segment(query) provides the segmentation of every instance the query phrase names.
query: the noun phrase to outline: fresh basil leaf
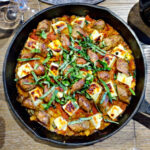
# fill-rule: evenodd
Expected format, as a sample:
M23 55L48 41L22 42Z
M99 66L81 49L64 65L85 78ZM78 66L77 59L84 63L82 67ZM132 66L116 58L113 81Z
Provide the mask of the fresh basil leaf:
M46 39L47 37L47 35L44 30L40 33L41 38Z

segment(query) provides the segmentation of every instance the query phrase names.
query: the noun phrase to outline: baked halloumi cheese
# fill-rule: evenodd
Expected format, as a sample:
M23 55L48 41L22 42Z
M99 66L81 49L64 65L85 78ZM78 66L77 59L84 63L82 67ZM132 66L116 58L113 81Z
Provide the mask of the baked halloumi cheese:
M110 67L111 69L111 66L112 68L116 60L116 56L110 54L106 54L103 60L106 62L107 62L109 68Z
M87 89L87 93L91 96L95 103L97 103L99 100L100 95L102 91L102 87L97 83L96 82L92 82L88 90Z
M41 88L37 87L36 88L30 91L29 93L33 102L35 106L39 105L40 102L41 104L42 100L40 100L41 95L42 97L43 92Z
M102 114L100 113L96 113L98 114L93 115L90 121L91 121L91 122L95 128L96 129L100 128L102 119L103 119L102 116Z
M24 64L19 67L18 68L17 74L19 78L22 78L30 74L33 69L29 63L25 63L27 64Z
M54 56L57 56L62 55L63 51L60 47L62 46L62 43L58 40L53 40L53 41L49 43L48 47L52 50Z
M100 33L96 30L94 30L90 36L91 40L93 40L95 42L99 40L102 41L104 36L104 34L102 33Z
M25 44L25 48L30 49L28 50L39 49L41 48L41 43L40 43L37 41L31 38L28 38Z
M68 124L66 120L64 118L60 116L61 117L57 117L54 121L55 124L58 130L63 130L64 132L67 128L67 124Z
M82 29L84 27L85 23L85 17L78 17L74 19L71 23L72 27L74 25L79 25Z
M56 63L52 62L50 65L50 70L49 75L53 74L51 75L55 76L58 76L59 72L59 65Z
M71 116L79 109L79 104L78 106L77 102L69 100L64 106L63 104L63 108L68 115Z
M111 53L112 54L120 58L125 59L126 55L127 52L122 44L120 44L114 48Z
M107 113L110 118L112 119L116 119L123 111L119 106L115 105L113 105Z
M127 85L131 88L132 88L132 86L133 76L127 76L127 75L122 73L118 73L117 75L117 79L118 81Z
M106 83L109 88L110 92L112 97L116 97L117 95L117 94L116 90L112 81L111 80Z
M59 21L53 24L52 25L53 28L56 34L63 30L63 29L67 28L67 26L66 22L63 21Z

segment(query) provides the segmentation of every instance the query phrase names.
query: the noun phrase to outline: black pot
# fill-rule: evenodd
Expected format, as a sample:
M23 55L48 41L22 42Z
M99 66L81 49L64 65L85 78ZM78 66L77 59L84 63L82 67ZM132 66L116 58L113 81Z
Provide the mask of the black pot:
M115 14L105 7L101 7L88 4L75 3L73 4L67 4L55 6L42 10L31 18L25 23L21 27L16 33L7 51L5 58L3 69L3 80L5 93L7 101L12 111L22 124L39 139L52 143L58 146L70 146L74 147L88 145L98 142L102 141L107 138L113 135L117 132L129 122L137 113L140 106L143 101L142 110L148 113L148 108L149 104L144 101L145 88L146 84L146 63L143 51L139 42L136 36L129 26L120 18ZM78 137L71 136L71 137L59 135L55 133L49 131L42 126L36 122L29 121L29 116L24 107L20 107L20 103L16 102L17 92L14 80L15 76L15 69L18 57L30 32L34 29L41 20L46 19L51 19L60 16L65 15L79 15L84 16L88 14L93 18L98 19L100 18L104 20L112 26L121 34L132 50L135 58L137 76L136 87L135 91L137 95L132 97L131 104L127 108L123 115L119 119L119 125L112 124L108 127L102 131L98 131L90 136ZM139 116L134 118L139 119Z

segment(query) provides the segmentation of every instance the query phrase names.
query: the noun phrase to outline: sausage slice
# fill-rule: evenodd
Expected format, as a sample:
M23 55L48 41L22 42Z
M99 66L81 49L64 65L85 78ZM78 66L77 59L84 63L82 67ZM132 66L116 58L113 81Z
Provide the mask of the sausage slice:
M76 61L77 64L86 64L88 62L83 58L77 58Z
M80 36L81 35L77 32L80 32L83 36L87 36L87 33L79 26L75 25L73 28L72 32L72 36L75 38L79 38Z
M40 111L36 113L37 119L42 123L45 125L48 125L50 120L50 118L48 114L44 111Z
M68 48L70 45L70 41L68 37L64 34L61 35L61 39L62 45L66 48Z
M106 81L110 79L110 75L108 71L101 71L97 72L97 74L98 78L103 80Z
M105 25L106 25L104 21L100 19L101 20L99 20L95 22L93 27L98 30L100 30L104 29Z
M39 23L37 27L37 31L43 31L48 32L50 30L50 26L51 22L47 20L44 20L40 22Z
M26 107L30 109L35 109L35 107L31 99L32 98L28 98L24 100L23 99L22 106Z

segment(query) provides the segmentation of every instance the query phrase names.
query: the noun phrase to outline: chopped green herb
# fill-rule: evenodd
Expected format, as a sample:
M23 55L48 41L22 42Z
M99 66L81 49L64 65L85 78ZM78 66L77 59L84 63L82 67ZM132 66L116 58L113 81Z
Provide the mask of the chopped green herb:
M33 75L35 82L38 82L38 78L35 73L34 71L31 71L32 76Z
M36 48L32 50L31 49L31 53L41 53L40 49L36 49Z
M63 85L68 86L70 85L70 82L67 80L63 80L62 83Z
M39 64L35 64L34 69L35 71L39 66Z
M115 73L114 75L114 80L118 79L117 78L117 75Z
M15 78L14 81L16 82L20 79L17 78Z
M31 82L23 82L23 84L28 85L35 85L35 83Z
M54 91L55 87L54 85L52 88L40 97L40 99L43 99L52 92Z
M91 120L92 118L93 117L89 117L85 118L80 118L80 119L69 122L68 121L68 125L76 124L80 123L84 121Z
M114 123L114 124L118 124L120 123L112 120L106 119L104 119L105 122Z
M47 37L47 35L44 30L40 33L41 38L46 39Z
M88 25L89 24L87 20L85 20L85 24Z
M134 95L135 96L136 95L133 89L131 88L129 88L129 89L133 96Z
M16 60L24 62L25 61L26 61L39 60L41 58L23 58L21 59L19 58Z
M101 98L100 104L101 104L105 101L107 94L107 93L106 91L103 95L102 100Z
M100 48L102 48L106 47L106 45L104 41L103 40L100 44Z
M67 25L69 32L70 37L72 33L72 26L68 24Z
M47 57L43 62L43 64L47 63L51 57L50 52L49 54L48 52Z

